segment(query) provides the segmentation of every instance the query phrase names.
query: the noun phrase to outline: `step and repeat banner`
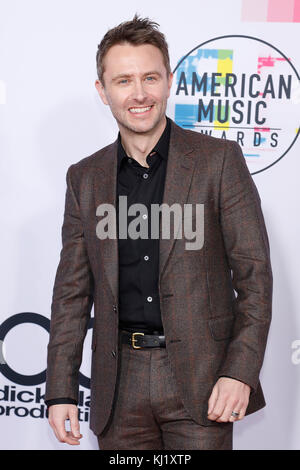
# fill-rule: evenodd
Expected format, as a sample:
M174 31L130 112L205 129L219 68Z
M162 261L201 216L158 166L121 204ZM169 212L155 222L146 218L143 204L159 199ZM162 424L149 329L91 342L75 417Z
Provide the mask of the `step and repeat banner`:
M61 232L66 184L65 175L69 166L115 140L118 130L108 108L101 103L95 88L97 45L107 30L137 13L158 22L167 39L174 78L167 113L181 127L239 143L260 195L270 242L274 280L273 317L261 376L267 407L234 425L234 449L300 449L300 302L299 243L300 229L299 164L300 57L299 44L300 22L300 0L218 0L214 2L191 0L187 5L179 1L126 1L104 6L98 0L76 1L0 0L0 141L1 167L1 243L0 353L0 449L54 449L67 450L98 449L97 441L89 427L91 320L85 342L80 378L79 415L83 438L79 447L70 447L57 441L48 423L44 401L47 345L49 336L52 289L61 247Z

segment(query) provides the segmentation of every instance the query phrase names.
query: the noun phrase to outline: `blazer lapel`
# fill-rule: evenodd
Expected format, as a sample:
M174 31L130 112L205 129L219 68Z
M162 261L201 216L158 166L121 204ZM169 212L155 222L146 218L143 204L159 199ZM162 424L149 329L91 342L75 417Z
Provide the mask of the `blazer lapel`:
M184 130L171 121L171 129L169 150L167 167L163 198L163 204L166 204L170 207L175 203L180 205L182 209L187 201L195 163L195 154L191 145L187 142ZM160 225L159 258L159 285L161 285L162 276L168 259L175 242L174 224L170 223L170 238L162 239L162 228Z
M186 139L185 135L185 131L178 126L171 120L171 127L169 151L166 174L163 198L163 204L170 206L175 203L181 205L182 209L188 198L189 190L195 163L195 154ZM94 199L96 208L102 203L107 203L113 205L116 209L117 171L117 139L114 143L103 149L97 157L96 170L94 176ZM118 266L119 262L118 255L118 237L113 238L107 238L100 241L101 245L101 260L116 304L118 304L119 271ZM159 256L159 284L161 284L162 276L166 266L167 261L172 249L175 239L173 232L173 224L170 225L170 239L162 239L162 227L160 227Z

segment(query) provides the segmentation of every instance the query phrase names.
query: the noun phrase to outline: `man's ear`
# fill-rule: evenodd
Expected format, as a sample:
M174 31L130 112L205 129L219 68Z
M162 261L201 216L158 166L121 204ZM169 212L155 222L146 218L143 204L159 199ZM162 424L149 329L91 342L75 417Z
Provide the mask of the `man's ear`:
M101 81L97 79L95 82L95 86L99 95L101 99L105 105L108 105L108 101L106 95L105 89L104 86Z
M173 74L171 71L168 78L168 90L169 88L168 96L169 98L170 94L171 88L173 80Z

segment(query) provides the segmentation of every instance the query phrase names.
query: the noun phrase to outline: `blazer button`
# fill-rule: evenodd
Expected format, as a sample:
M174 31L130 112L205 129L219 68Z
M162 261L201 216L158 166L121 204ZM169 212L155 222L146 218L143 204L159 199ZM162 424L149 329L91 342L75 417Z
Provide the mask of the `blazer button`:
M115 305L113 305L113 309L115 313L117 310L117 306Z
M113 351L111 353L113 357L116 357L116 353L117 352Z

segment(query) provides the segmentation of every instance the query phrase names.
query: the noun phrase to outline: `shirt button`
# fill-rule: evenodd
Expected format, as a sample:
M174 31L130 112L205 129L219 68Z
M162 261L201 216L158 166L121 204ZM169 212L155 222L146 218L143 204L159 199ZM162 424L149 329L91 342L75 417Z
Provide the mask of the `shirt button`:
M148 217L147 214L143 214L142 218L145 219L149 218Z
M145 261L148 261L149 260L149 256L147 255L145 255L144 258Z
M149 175L146 173L144 173L143 176L144 179L147 179Z
M150 302L152 301L152 297L150 295L148 298L147 296L147 301Z
M132 159L130 158L128 158L128 162L131 163L132 163Z
M113 357L116 357L116 353L117 352L113 351L111 353Z

